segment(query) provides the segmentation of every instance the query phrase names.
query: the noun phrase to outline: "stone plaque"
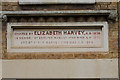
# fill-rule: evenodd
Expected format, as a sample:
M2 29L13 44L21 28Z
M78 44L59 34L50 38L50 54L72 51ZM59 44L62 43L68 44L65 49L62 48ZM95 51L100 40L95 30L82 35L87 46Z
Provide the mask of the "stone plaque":
M21 23L9 23L8 26L7 47L7 51L10 52L82 52L99 51L108 51L108 30L107 23L91 23L93 22L85 23L74 22L72 23L32 23L34 24L30 23L25 24Z

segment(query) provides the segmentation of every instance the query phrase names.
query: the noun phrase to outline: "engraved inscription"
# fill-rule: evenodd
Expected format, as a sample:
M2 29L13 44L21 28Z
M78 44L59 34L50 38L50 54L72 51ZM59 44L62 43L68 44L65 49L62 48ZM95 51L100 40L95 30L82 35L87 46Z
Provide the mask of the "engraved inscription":
M73 48L71 47L78 48L98 48L102 47L102 33L101 29L14 29L12 36L12 47L17 48L43 48L41 47L46 48L59 48L63 47L64 49L64 47Z

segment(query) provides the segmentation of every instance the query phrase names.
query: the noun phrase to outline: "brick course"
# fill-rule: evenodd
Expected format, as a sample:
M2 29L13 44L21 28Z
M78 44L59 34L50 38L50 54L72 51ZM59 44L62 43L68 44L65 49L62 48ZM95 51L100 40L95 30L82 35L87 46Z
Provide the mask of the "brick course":
M1 9L4 11L14 11L18 10L16 11L24 10L22 11L31 10L35 10L33 11L38 10L83 10L87 9L92 10L102 10L100 9L104 10L108 9L106 10L112 10L110 9L115 10L117 9L117 3L115 2L103 2L105 3L101 2L97 2L96 4L90 5L81 5L77 4L71 5L73 4L69 5L61 5L63 4L55 5L57 4L53 5L52 4L50 5L38 5L36 8L36 5L34 5L30 6L30 5L25 6L21 6L17 3L19 2L8 2L10 3L6 2L3 2L2 5L3 8Z

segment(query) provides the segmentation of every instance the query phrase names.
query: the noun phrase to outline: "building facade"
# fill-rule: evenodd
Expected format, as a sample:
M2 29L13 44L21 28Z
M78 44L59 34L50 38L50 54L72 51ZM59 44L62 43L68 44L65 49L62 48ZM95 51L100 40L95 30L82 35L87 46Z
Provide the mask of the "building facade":
M69 2L61 0L48 2L42 1L41 2L36 0L35 1L19 0L15 0L13 1L3 1L2 4L2 50L3 60L22 60L22 59L26 60L30 59L33 60L67 60L87 60L88 64L86 65L88 65L90 61L88 60L93 60L97 61L98 60L95 64L99 65L98 66L94 66L95 68L100 66L99 63L102 65L106 64L108 66L106 67L111 66L115 68L115 71L114 69L110 69L110 71L114 71L113 74L107 73L108 71L109 73L109 67L106 71L107 77L103 76L103 73L99 70L96 70L100 68L95 69L96 74L95 78L99 78L103 77L102 78L117 78L118 74L117 73L117 66L119 50L119 27L120 23L119 18L119 6L120 4L117 2L101 2L92 0L90 1L84 0L86 1L71 1ZM86 77L82 75L67 76L67 72L64 76L67 78L75 77L80 78L88 78L92 76L90 76ZM12 79L14 74L10 76L8 71L8 73L4 74L5 76L9 75L7 78L12 77ZM108 65L107 61L106 60L110 60L111 64ZM100 63L99 60L104 60L102 61L106 63ZM5 64L2 66L7 65L7 61ZM5 67L4 69L10 69L6 67ZM117 64L114 67L113 64ZM49 74L48 77L52 77ZM36 78L39 78L39 74L38 77ZM21 77L17 76L18 78ZM47 75L44 76L47 77ZM25 75L24 78L26 78ZM81 32L83 31L84 33ZM40 77L41 78L42 74Z

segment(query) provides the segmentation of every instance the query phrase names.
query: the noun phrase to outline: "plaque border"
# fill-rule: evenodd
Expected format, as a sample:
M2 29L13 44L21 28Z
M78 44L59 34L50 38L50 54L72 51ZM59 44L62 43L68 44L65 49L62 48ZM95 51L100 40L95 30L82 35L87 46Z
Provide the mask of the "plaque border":
M49 22L45 23L46 22L42 23L38 23L32 22L34 23L7 23L7 52L16 53L23 53L38 52L108 52L109 50L109 45L108 41L109 43L108 30L108 23L106 22L51 22L47 23ZM18 28L22 26L28 27L31 26L39 27L42 26L48 26L46 27L53 26L85 26L87 27L90 26L88 27L92 26L90 27L94 26L98 27L103 26L102 28L103 38L103 47L99 48L49 48L33 49L13 49L11 46L12 34L13 30L13 26L18 27Z

